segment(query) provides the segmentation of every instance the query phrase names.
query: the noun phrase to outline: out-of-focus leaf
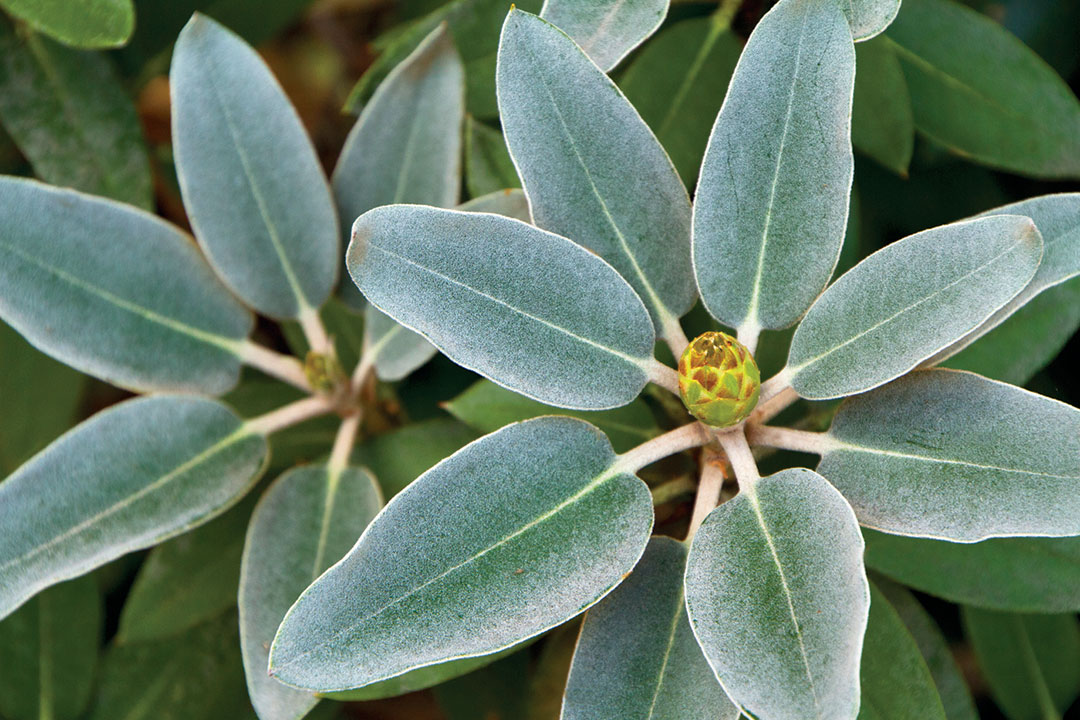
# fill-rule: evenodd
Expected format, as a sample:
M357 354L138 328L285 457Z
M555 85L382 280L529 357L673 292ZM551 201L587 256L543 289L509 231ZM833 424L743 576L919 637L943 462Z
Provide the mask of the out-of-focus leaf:
M839 278L818 298L794 334L785 374L800 396L811 399L829 399L864 392L899 377L977 327L1024 288L1036 273L1043 252L1041 236L1030 218L1012 215L964 221L917 233L877 251Z
M704 306L717 320L755 336L760 329L783 329L799 319L828 282L839 257L846 226L854 164L850 135L855 55L848 26L839 4L831 0L782 0L756 26L741 56L709 140L694 201L693 236L694 267Z
M106 654L89 720L222 720L255 720L248 700L241 663L236 613L229 613L221 618L194 628L179 636L163 640L112 646Z
M1080 176L1080 103L1064 81L1044 61L995 21L951 0L904 0L900 14L886 33L903 66L911 97L917 130L963 156L994 167L1038 177L1059 178Z
M648 406L641 399L636 399L626 406L606 411L567 411L540 403L503 388L488 380L481 380L445 405L446 410L463 422L481 433L489 433L511 423L545 415L567 415L591 422L606 434L617 452L625 452L659 434L660 430Z
M575 241L607 260L641 296L661 337L678 337L677 319L692 307L696 297L690 257L690 205L686 190L655 136L613 82L559 29L534 15L513 10L504 23L497 74L500 112L507 144L518 168L537 225Z
M7 12L30 25L33 29L48 35L65 44L83 48L110 48L124 44L133 33L135 18L132 0L84 0L74 3L69 0L0 0L0 4Z
M370 468L378 479L386 498L392 497L437 463L477 438L477 434L465 425L449 418L440 418L407 425L395 431L374 437L359 445L352 457L352 463Z
M103 624L102 602L96 579L92 576L84 576L47 589L0 623L0 713L9 720L76 720L89 703Z
M501 132L468 116L466 120L465 143L465 181L470 196L476 198L508 188L519 188L521 184Z
M1010 720L1049 720L1061 717L1080 694L1080 626L1075 615L1025 615L997 612L964 606L962 611L965 633L971 643L980 667L996 703Z
M560 720L562 701L580 628L579 621L572 621L546 635L530 676L528 708L524 720Z
M503 216L397 205L373 209L357 219L346 260L354 281L371 303L410 329L420 332L453 361L541 402L576 409L605 409L627 404L639 394L656 362L653 358L654 329L642 301L612 267L586 249L560 236ZM563 371L568 364L576 370L570 375Z
M357 468L333 469L325 464L294 469L281 476L265 492L252 516L245 543L239 593L241 645L248 688L252 701L262 720L300 720L319 700L310 694L286 687L267 675L270 644L285 613L309 584L348 552L382 504L378 486L369 474Z
M509 720L523 720L526 709L526 693L530 667L529 654L519 652L479 670L446 683L435 688L434 694L448 720L489 720L493 718Z
M862 702L858 718L862 720L946 720L945 712L931 673L922 656L916 641L886 597L875 585L871 584L871 601L860 672Z
M577 0L545 0L540 16L569 35L586 54L605 72L610 71L635 48L658 29L667 15L669 0L594 0L588 3Z
M474 212L485 212L498 214L520 220L527 223L531 223L531 214L527 197L521 189L510 189L506 190L500 190L480 196L458 206L459 210Z
M1080 610L1080 538L1006 538L966 544L897 536L864 529L867 550L866 561L868 566L916 589L954 602L1001 610L1050 613Z
M222 393L235 384L239 374L241 345L253 326L253 316L228 292L190 241L179 229L131 206L20 178L2 177L0 185L0 315L37 348L78 369L117 385L135 390Z
M426 473L388 503L347 557L313 584L286 615L271 650L271 674L290 684L321 690L341 690L361 686L439 662L496 653L560 624L596 602L619 583L642 555L653 521L651 498L643 481L620 469L607 438L587 423L571 418L547 417L516 424L474 442ZM367 588L363 594L351 591L359 584Z
M872 587L886 597L893 610L897 613L914 639L937 688L938 695L948 720L979 720L975 705L967 685L942 633L931 616L907 589L878 575Z
M673 162L686 186L695 185L710 132L723 100L743 45L730 29L727 20L719 13L709 18L696 18L677 23L663 30L645 46L623 74L620 84L627 97L653 131Z
M842 404L823 443L824 453L817 470L843 493L864 526L897 534L969 542L999 536L1080 536L1080 411L1063 403L969 373L946 370L917 371L873 391L851 397Z
M85 377L37 351L5 323L0 322L0 407L4 408L0 416L0 476L7 476L26 460L44 447L74 423L85 383Z
M180 187L191 224L212 265L239 296L260 312L273 317L294 319L314 313L329 295L338 275L339 230L331 192L311 143L292 105L259 55L239 37L207 17L196 14L177 39L170 70L173 144Z
M7 615L40 590L86 572L131 551L148 547L208 521L232 505L252 486L266 458L266 439L245 425L225 406L210 400L179 396L157 396L127 401L102 412L58 439L0 484L0 505L5 511L4 533L0 535L0 617Z
M18 32L4 19L0 19L0 119L40 178L48 182L119 200L147 209L152 209L151 175L146 148L132 100L119 81L108 59L100 53L72 50L34 33Z
M612 718L646 718L653 720L735 720L740 714L717 681L696 640L686 616L683 585L688 546L669 537L654 537L628 579L586 614L570 671L562 712L562 720L608 720Z
M875 36L885 30L896 17L901 5L901 0L846 0L842 5L850 24L852 35L856 41L866 40Z
M854 514L841 495L816 473L802 468L785 470L760 480L711 512L693 538L686 573L686 598L691 626L711 665L731 699L753 716L772 719L854 718L859 708L859 665L870 597L862 558L863 544Z
M902 68L892 45L887 38L878 38L856 46L856 71L852 116L852 142L855 147L894 172L906 177L913 151L915 130L911 102Z
M126 599L120 618L117 643L143 642L175 635L216 617L235 605L236 601L245 531L254 505L253 499L248 499L210 523L155 547L146 558Z
M439 351L421 335L401 325L371 304L365 310L363 355L366 361L371 363L378 378L385 381L394 381L403 379L416 369L424 364Z

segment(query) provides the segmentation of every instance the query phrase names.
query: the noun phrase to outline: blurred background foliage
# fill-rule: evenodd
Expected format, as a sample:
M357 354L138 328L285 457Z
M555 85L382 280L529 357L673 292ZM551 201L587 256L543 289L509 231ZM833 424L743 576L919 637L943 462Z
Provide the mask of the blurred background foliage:
M187 228L172 164L167 73L172 42L193 11L205 12L257 45L301 114L329 173L352 122L379 82L439 23L447 21L467 70L467 116L463 186L466 198L519 184L499 130L494 91L495 56L506 0L0 0L0 170L131 202ZM884 35L859 45L852 137L857 151L853 205L841 271L887 243L917 231L1032 195L1080 190L1080 2L1065 0L906 0L898 20ZM240 661L235 609L240 557L251 499L198 530L44 592L0 625L0 719L251 718ZM1068 717L1080 690L1080 540L994 540L969 546L867 533L868 566L918 591L916 604L887 592L914 636L930 617L941 627L982 717L1041 720ZM666 147L691 190L706 141L744 41L771 1L718 2L675 1L662 28L611 73ZM449 452L506 422L543 411L439 357L403 382L369 387L374 412L356 459L374 470L389 497ZM523 650L433 689L375 702L320 704L311 717L477 720L554 720L577 630L572 622ZM6 475L74 423L123 398L123 393L46 358L0 322L0 475ZM1080 277L1053 289L949 362L1077 405L1080 400L1075 333L1080 323ZM326 454L336 426L324 418L275 436L269 476ZM657 394L609 419L616 447L670 425L672 409ZM252 373L226 399L245 415L263 412L294 398L291 389ZM348 364L359 352L359 317L333 305L325 317ZM782 366L791 332L766 333L758 358L765 375ZM936 676L950 720L976 717L965 693ZM296 333L266 323L259 339L282 349L304 350ZM659 530L686 523L686 503L659 507ZM802 405L807 424L827 425L832 407ZM689 334L709 329L711 321L698 307L686 318ZM686 472L674 458L662 469L667 480ZM541 0L518 0L517 6L537 13ZM668 485L676 500L691 484Z

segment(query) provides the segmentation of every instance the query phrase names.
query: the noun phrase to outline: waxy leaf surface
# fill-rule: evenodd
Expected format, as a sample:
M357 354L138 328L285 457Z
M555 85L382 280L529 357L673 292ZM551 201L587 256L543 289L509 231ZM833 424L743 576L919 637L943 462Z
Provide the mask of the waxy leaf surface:
M0 20L0 119L41 180L152 209L151 176L146 147L132 100L104 54L72 50L34 33L19 33L4 20Z
M511 11L503 28L496 77L503 130L538 226L564 236L597 253L619 271L645 302L660 333L693 305L696 297L690 258L690 205L686 190L655 136L613 82L559 29L527 12Z
M353 545L381 506L381 496L373 478L361 469L351 468L335 471L323 464L292 469L273 482L260 500L248 529L243 559L239 597L241 646L250 696L261 720L299 720L319 701L312 695L283 685L267 675L270 643L287 611L305 589L331 565L341 559Z
M955 223L914 234L869 256L833 283L815 303L795 332L784 373L800 396L811 399L827 399L864 392L899 377L976 328L1026 286L1038 269L1043 247L1039 232L1029 218L1012 215L999 216Z
M37 592L60 581L80 575L128 552L148 547L205 522L226 509L252 486L266 458L266 438L247 429L229 409L215 401L178 396L159 396L128 401L104 411L68 432L0 484L0 507L4 508L4 532L0 537L0 617L8 614Z
M825 452L817 470L832 482L850 502L863 525L887 532L965 542L1008 536L1067 536L1080 534L1080 411L1063 403L972 374L946 370L918 371L876 390L847 399L838 412L824 444Z
M0 713L10 720L74 720L82 715L90 699L104 622L102 603L97 578L86 576L48 588L0 623L0 705Z
M855 718L859 708L859 667L870 596L862 559L863 544L854 515L842 496L818 474L804 469L789 469L765 478L710 513L693 539L685 578L688 611L692 627L712 667L731 699L746 711L763 720Z
M415 206L386 206L367 212L357 220L346 259L352 278L370 302L402 324L424 335L452 360L511 389L548 404L579 409L604 409L626 404L635 398L647 381L646 369L652 365L654 332L645 307L629 285L606 262L568 240L511 218Z
M0 315L38 348L73 367L119 386L138 391L225 392L237 382L240 366L236 350L251 330L253 317L220 282L187 236L170 224L133 207L24 179L0 177Z
M562 708L561 720L607 720L614 718L652 720L735 720L740 712L727 697L708 664L686 618L683 585L688 547L670 537L654 537L628 579L587 613L574 654Z
M184 201L195 234L216 269L239 296L261 313L275 318L295 318L320 306L329 294L338 275L339 229L330 190L312 145L294 108L259 55L239 37L203 15L195 15L180 34L173 54L170 75L172 98L172 131L177 174Z
M0 4L7 12L26 23L35 30L46 34L67 45L85 48L111 48L124 44L131 36L135 23L135 13L132 0L82 0L76 4L66 0L1 0Z
M588 2L577 0L545 0L540 16L569 35L590 58L605 72L611 70L629 53L659 28L666 16L670 0L603 0Z
M652 527L653 515L648 489L638 478L619 470L609 442L590 424L571 418L546 417L510 426L476 441L432 468L401 492L379 514L350 553L305 592L286 616L271 651L271 672L285 683L325 691L358 687L436 663L498 652L566 621L595 603L623 579L640 558Z
M836 0L783 0L761 19L743 51L709 140L695 197L693 224L693 261L703 303L715 318L735 328L785 328L800 318L826 284L835 267L844 238L854 166L850 129L856 57L847 22Z

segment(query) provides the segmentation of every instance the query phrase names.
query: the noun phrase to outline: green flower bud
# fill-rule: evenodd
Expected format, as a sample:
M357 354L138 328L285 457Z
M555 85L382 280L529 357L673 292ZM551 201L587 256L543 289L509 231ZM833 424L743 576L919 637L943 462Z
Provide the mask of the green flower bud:
M757 404L760 387L760 371L752 355L738 340L722 332L706 332L696 338L689 344L679 360L679 387L683 402L693 416L707 425L727 428L744 420Z

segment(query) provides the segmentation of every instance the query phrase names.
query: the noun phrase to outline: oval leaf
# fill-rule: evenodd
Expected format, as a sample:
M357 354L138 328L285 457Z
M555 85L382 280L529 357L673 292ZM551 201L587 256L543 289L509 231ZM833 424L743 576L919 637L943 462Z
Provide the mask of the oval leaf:
M123 45L131 36L135 23L135 13L132 0L81 0L76 4L66 0L2 0L0 4L12 15L22 20L36 30L52 37L67 45L86 48L109 48Z
M403 379L425 363L439 351L421 335L404 327L370 304L365 308L364 327L363 355L367 361L373 363L377 377L384 381L394 381Z
M860 672L862 701L859 720L946 720L945 712L931 673L920 652L918 644L886 597L875 585L871 584L871 601Z
M1008 536L1072 536L1080 533L1080 410L1016 387L963 372L943 370L918 371L875 391L850 398L842 405L826 437L825 450L818 471L832 482L853 506L861 524L884 532L965 542Z
M387 206L367 212L357 220L346 260L354 282L374 305L407 327L421 333L452 360L511 389L548 404L577 409L606 409L633 401L648 379L647 371L653 364L654 332L646 310L630 286L604 261L572 242L519 221L499 216L412 206Z
M262 497L251 519L244 548L239 594L241 646L249 691L253 705L262 720L299 720L319 701L313 695L290 688L274 680L267 674L270 643L287 611L309 584L349 551L382 504L380 492L373 478L363 470L350 467L336 472L324 464L293 469L275 480Z
M158 396L127 401L96 415L54 442L0 484L0 507L5 508L5 527L0 539L0 617L5 616L43 588L84 573L129 552L147 547L183 532L218 515L252 487L266 458L266 438L251 431L225 406L210 400L173 396Z
M605 72L609 71L661 26L667 14L670 0L606 0L587 2L576 0L545 0L540 16L569 35L592 60Z
M471 212L484 212L502 215L520 220L527 223L531 223L532 219L527 197L521 189L503 189L479 196L460 205L459 210Z
M693 225L694 268L704 305L717 320L750 332L787 327L800 318L824 286L835 268L844 238L854 166L850 130L856 58L847 22L836 0L782 0L756 26L740 58L706 150L695 198Z
M271 673L285 683L325 691L359 687L441 661L495 653L562 623L596 602L621 581L643 554L654 516L647 487L637 478L619 469L608 441L591 425L571 418L547 417L509 426L472 443L431 469L399 494L382 511L349 554L308 589L287 614L271 650Z
M870 597L862 559L863 544L853 512L838 492L816 473L803 469L789 469L763 479L710 513L693 539L685 579L689 620L710 664L732 700L761 720L854 718L859 708L859 664Z
M1033 222L1025 217L1004 215L943 226L912 235L871 255L842 276L815 302L793 337L786 368L782 371L800 396L811 399L827 399L864 392L899 377L975 328L1023 289L1034 275L1042 254L1042 240Z
M292 105L261 58L242 39L206 17L196 13L176 41L170 72L172 99L172 128L177 177L194 232L215 268L240 297L261 313L278 318L293 318L312 313L327 297L338 275L339 229L330 190L312 145Z
M574 654L562 709L561 720L609 720L614 717L659 720L735 720L740 712L727 697L712 672L695 639L686 616L683 585L688 546L669 537L654 537L631 575L615 591L587 613Z
M654 135L613 82L559 29L528 13L511 10L502 29L496 77L501 118L506 140L530 201L536 224L591 249L616 268L644 300L661 335L671 335L664 330L695 303L689 245L690 203L683 184Z
M992 19L953 0L904 0L902 9L887 33L902 62L912 100L915 122L920 132L966 157L997 168L1045 178L1080 177L1080 102L1059 75L1027 46Z
M847 0L841 4L850 23L851 31L855 41L867 40L877 35L886 29L897 16L901 6L901 0Z
M253 326L253 317L224 287L186 236L173 226L132 207L23 179L0 177L0 315L36 347L71 366L119 386L138 391L176 391L220 394L236 384L240 367L237 350Z
M19 33L0 18L0 119L40 178L48 182L106 196L152 210L152 181L147 152L133 102L106 57L101 54L72 50L33 33Z
M930 365L938 363L960 351L1003 322L1040 294L1049 289L1080 275L1080 193L1063 193L1043 196L1007 205L982 213L979 218L1001 214L1031 217L1043 238L1043 257L1036 274L1023 290L971 333L942 351L925 364Z

